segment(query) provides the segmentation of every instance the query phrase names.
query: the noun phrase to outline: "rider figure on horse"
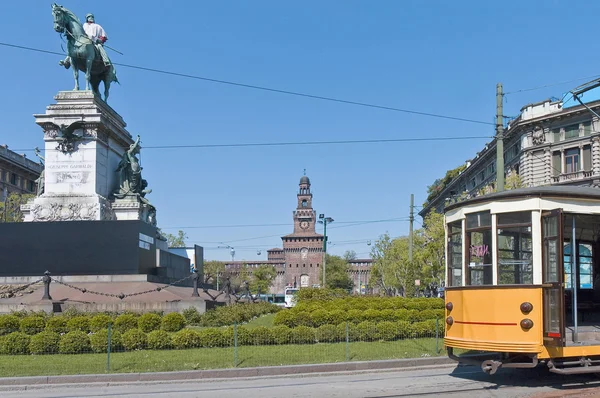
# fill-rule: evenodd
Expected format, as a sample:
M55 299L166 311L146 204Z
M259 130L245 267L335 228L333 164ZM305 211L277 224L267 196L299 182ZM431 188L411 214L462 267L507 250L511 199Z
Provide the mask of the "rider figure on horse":
M106 34L104 30L101 25L95 23L95 19L93 13L88 13L86 16L86 22L83 26L85 32L88 37L92 42L98 50L106 66L110 66L111 62L105 50L103 45L108 39ZM63 66L68 69L71 63L70 57L67 57L65 60L59 61L59 64Z

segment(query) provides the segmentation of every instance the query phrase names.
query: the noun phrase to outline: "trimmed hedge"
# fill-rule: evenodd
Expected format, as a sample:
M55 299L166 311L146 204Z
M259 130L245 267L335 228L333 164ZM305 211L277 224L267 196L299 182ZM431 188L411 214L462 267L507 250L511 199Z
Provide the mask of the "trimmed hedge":
M0 315L0 335L6 335L15 331L19 330L20 324L20 320L17 316L13 315Z
M155 330L148 333L147 338L148 343L147 348L153 350L158 350L169 349L173 347L171 336L166 332L162 330Z
M29 347L29 352L32 354L53 354L58 352L59 348L60 336L58 333L50 331L43 331L31 337Z
M46 323L44 318L39 316L27 316L22 318L20 322L20 331L29 335L34 335L39 333L43 331L45 327L45 323Z
M90 340L87 334L81 331L77 330L73 330L61 336L59 344L59 353L64 354L72 354L85 353L90 352L91 348L90 344Z
M127 313L117 316L114 322L114 328L120 332L124 333L129 330L138 328L138 318L133 314Z
M123 347L127 350L141 350L147 347L147 336L144 332L139 329L131 329L122 334L122 341Z
M382 298L370 297L365 298L349 297L344 299L333 299L329 301L305 301L288 310L279 312L275 316L274 325L284 325L292 328L300 326L305 326L317 328L326 324L336 325L347 321L354 324L366 322L378 323L383 322L396 322L401 321L416 322L427 321L444 318L445 314L442 299L429 299Z
M69 332L74 331L80 331L86 333L90 333L90 321L89 317L83 316L74 316L67 321L67 328Z
M93 352L98 353L103 353L107 352L108 348L108 329L102 329L97 331L89 336L91 348ZM119 331L111 329L111 351L118 351L123 349L122 339L122 335Z
M261 302L257 303L240 303L227 306L221 306L208 311L203 314L194 314L193 309L184 310L184 315L188 321L188 324L209 327L231 326L231 325L244 323L262 315L273 313L280 311L282 307L266 302Z
M146 333L160 329L162 320L160 316L154 313L147 313L142 315L138 318L138 322L137 324L139 329Z
M184 316L178 313L174 312L163 316L161 323L161 329L167 332L176 332L182 330L185 326L186 322Z
M1 352L4 354L14 355L19 354L29 354L29 348L31 337L23 332L12 332L3 337L2 342L2 348Z
M45 330L50 332L54 332L59 334L63 334L67 332L67 318L60 316L52 316L47 319L46 324Z
M112 323L113 321L112 317L106 314L98 314L93 316L92 316L89 321L89 327L91 332L97 332L104 329L108 329L108 325Z

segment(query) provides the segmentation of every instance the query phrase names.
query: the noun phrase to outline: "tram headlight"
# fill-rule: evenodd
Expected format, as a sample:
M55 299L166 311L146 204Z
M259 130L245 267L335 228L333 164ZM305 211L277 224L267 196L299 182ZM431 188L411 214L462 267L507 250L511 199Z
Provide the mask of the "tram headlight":
M529 302L523 302L520 306L520 310L524 313L526 314L532 311L533 309L533 305Z
M445 307L447 311L450 311L448 312L452 311L453 307L453 306L452 302L447 302L449 303L446 303Z
M520 325L522 328L528 330L532 328L533 326L533 321L530 319L526 319L528 318L521 320Z
M453 318L450 316L449 315L446 319L446 323L449 327L450 326L453 324Z

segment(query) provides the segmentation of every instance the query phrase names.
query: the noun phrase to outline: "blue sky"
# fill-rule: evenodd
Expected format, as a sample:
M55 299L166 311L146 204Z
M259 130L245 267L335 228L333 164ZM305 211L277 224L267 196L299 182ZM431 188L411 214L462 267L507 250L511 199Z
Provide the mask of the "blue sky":
M593 38L598 35L593 16L600 14L600 3L592 1L505 1L498 3L475 1L260 1L72 1L60 3L81 17L92 11L109 36L108 44L125 55L108 52L114 62L141 66L254 85L484 121L491 125L460 122L286 95L117 67L120 84L112 87L109 104L124 117L132 134L141 134L142 146L446 137L493 136L496 82L502 82L506 92L505 115L516 116L523 105L561 95L584 81L557 83L600 74L600 53ZM408 218L410 193L418 206L425 200L427 186L450 169L462 164L484 146L486 138L463 141L442 141L338 145L142 150L144 175L153 191L148 197L158 208L158 225L168 232L184 229L191 242L206 246L206 259L229 259L229 251L218 241L236 248L236 259L266 259L266 248L281 246L280 236L291 232L297 185L304 168L311 179L315 209L337 220L328 229L333 255L352 249L365 258L371 248L366 244L386 232L396 237L408 233L408 221L376 222L354 225L350 222ZM1 116L0 142L14 149L30 149L43 144L41 129L34 124L33 113L42 113L58 91L73 88L72 73L57 65L59 57L0 46ZM61 52L61 39L53 30L50 1L35 1L3 3L0 42ZM280 224L288 225L231 228L222 226ZM528 91L518 91L547 85L552 86Z

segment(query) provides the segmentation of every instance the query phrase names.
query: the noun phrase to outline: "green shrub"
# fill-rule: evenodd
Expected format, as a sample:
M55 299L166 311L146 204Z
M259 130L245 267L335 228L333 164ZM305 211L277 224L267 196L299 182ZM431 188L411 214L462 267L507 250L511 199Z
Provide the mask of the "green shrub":
M380 311L380 321L386 321L393 322L395 319L394 314L394 310L392 309L384 309Z
M70 331L81 331L87 333L90 331L89 318L85 316L74 316L67 321L67 329Z
M31 354L53 354L58 352L59 346L60 336L58 333L50 331L43 331L31 337L29 346L29 350Z
M406 321L399 321L395 323L398 331L398 337L401 338L408 338L413 336L413 330L412 325L410 322Z
M206 328L198 331L200 338L200 343L202 347L221 347L226 346L226 339L222 330L218 328Z
M389 341L393 341L398 337L399 333L399 329L397 324L393 322L387 321L383 321L385 322L380 322L376 324L376 328L378 336L381 340Z
M414 337L418 338L421 337L434 337L436 333L436 319L430 320L420 321L422 322L416 322L412 324L412 332L414 333ZM438 321L438 327L444 322Z
M185 318L180 314L176 312L172 312L163 316L162 320L161 325L162 330L169 332L176 332L182 330L185 326Z
M329 315L329 323L335 325L337 325L347 320L347 312L340 310L332 310Z
M27 316L22 318L20 322L20 331L29 335L34 335L39 333L43 331L45 327L45 319L41 317L37 316Z
M338 333L338 331L335 325L327 324L321 326L317 328L315 333L316 335L316 340L319 342L337 342L342 340L342 337ZM344 341L345 339L345 332L344 334Z
M89 338L87 334L81 331L77 330L73 330L61 336L59 344L59 353L64 354L75 354L89 352L91 349L90 342Z
M18 331L20 324L20 320L17 316L13 315L0 315L0 335L6 335Z
M309 312L305 311L297 311L293 310L291 311L295 313L295 316L294 327L299 326L304 326L311 327L312 325L311 315Z
M182 312L182 313L188 325L196 325L200 323L202 318L201 319L201 315L195 307L190 307L186 309Z
M352 323L356 323L356 324L362 321L362 311L357 309L351 309L353 310L349 310L347 314L347 320Z
M45 329L46 331L53 332L60 334L67 333L67 319L62 316L52 316L47 319Z
M117 316L114 322L114 329L118 330L119 332L124 333L129 330L138 328L138 322L137 318L134 314L126 313Z
M274 344L274 338L272 330L264 326L260 326L250 330L252 338L253 344L258 345L270 345Z
M271 328L271 332L273 337L274 344L288 344L291 342L292 334L292 330L288 327L284 325L278 325Z
M198 332L194 330L190 329L182 329L175 333L172 337L172 342L174 347L178 349L196 348L201 346L201 338Z
M273 322L275 326L280 325L286 326L289 327L294 327L295 325L295 316L293 311L291 310L284 310L277 313L276 314Z
M380 339L378 331L376 327L376 323L368 321L364 321L356 325L357 333L357 337L359 341L375 341Z
M379 310L373 309L368 309L364 311L363 310L361 318L363 321L378 322L381 318L381 313Z
M100 329L89 336L91 348L93 352L100 353L107 352L108 348L108 329ZM120 332L116 330L111 330L111 352L123 350L122 337Z
M155 350L159 350L168 349L172 348L173 344L170 335L166 332L162 330L154 330L147 334L148 349Z
M30 336L22 332L13 332L4 336L3 340L2 353L11 355L20 354L29 354Z
M404 309L397 309L399 310L395 310L393 314L393 317L395 321L408 321L409 319L410 314L408 310Z
M68 319L69 319L76 316L83 316L87 315L87 313L83 311L81 311L74 307L68 307L67 309L62 312L62 316L63 316Z
M139 329L130 329L123 333L122 338L122 343L124 348L131 351L136 350L140 350L144 349L147 345L147 336L144 332Z
M344 289L316 288L303 288L298 291L296 298L299 304L300 303L311 300L324 301L328 301L346 297L348 296L348 292Z
M148 333L149 332L160 329L161 323L161 318L159 315L152 313L147 313L142 315L138 319L138 328L144 332Z
M112 317L106 314L97 314L90 318L89 323L89 327L91 332L96 332L108 328L108 325L112 323Z
M332 318L330 312L326 310L322 309L318 309L310 313L311 323L312 327L317 327L331 323Z
M291 342L295 344L310 344L315 343L315 329L305 326L299 326L292 329L292 337Z

